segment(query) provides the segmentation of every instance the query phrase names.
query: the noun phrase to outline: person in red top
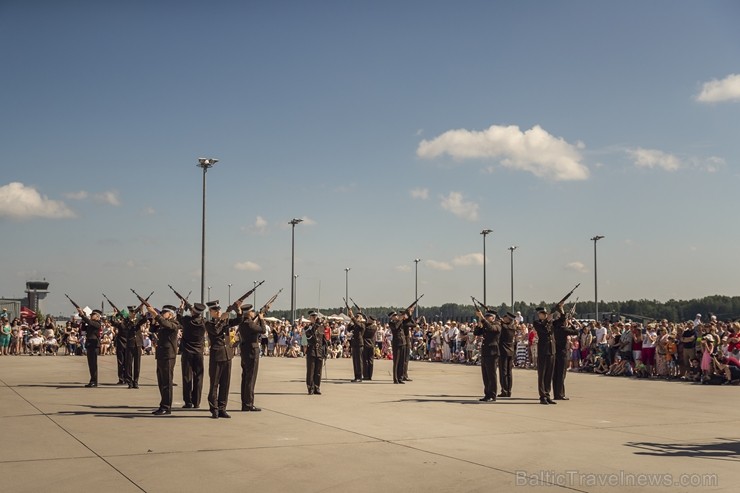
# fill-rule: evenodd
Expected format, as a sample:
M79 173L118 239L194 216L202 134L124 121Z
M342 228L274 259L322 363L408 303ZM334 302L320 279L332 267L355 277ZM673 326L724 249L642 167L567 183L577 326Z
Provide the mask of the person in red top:
M528 353L530 364L529 366L536 369L537 365L537 358L535 338L536 338L536 331L530 327L527 337L528 337Z

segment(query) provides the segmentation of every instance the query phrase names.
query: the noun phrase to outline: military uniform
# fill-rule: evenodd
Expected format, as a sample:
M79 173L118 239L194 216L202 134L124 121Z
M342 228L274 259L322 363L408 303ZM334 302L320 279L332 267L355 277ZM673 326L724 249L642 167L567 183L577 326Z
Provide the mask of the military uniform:
M389 314L390 319L389 326L391 331L392 337L393 374L393 380L394 384L404 384L404 354L408 352L408 348L406 342L403 332L403 321L397 313L393 312Z
M210 382L208 396L209 408L214 418L223 417L230 417L226 411L230 386L231 364L234 355L234 351L230 343L230 328L239 324L240 319L228 320L215 319L205 322L206 332L209 339L209 378ZM212 303L208 302L209 308L214 309Z
M81 310L80 315L82 322L80 332L85 332L85 344L90 380L86 387L97 387L98 383L98 372L97 359L100 343L101 324L99 320L93 320L86 316ZM101 310L93 310L93 313L102 314Z
M375 339L378 328L375 320L371 318L367 324L363 335L362 370L363 380L372 380L374 366L375 352Z
M127 328L128 332L126 355L125 361L126 373L129 379L128 383L130 388L139 388L138 383L141 365L141 357L143 342L142 326L147 322L143 316L137 323L132 319Z
M241 379L241 395L242 411L260 411L260 409L254 406L254 391L258 372L260 355L261 350L260 343L263 334L267 334L267 330L264 320L259 317L253 320L247 313L252 307L252 305L246 305L246 307L242 307L242 316L238 328L240 342L241 366L242 370Z
M117 372L118 378L118 384L129 383L129 378L126 371L126 354L128 339L128 331L124 325L126 319L115 320L115 319L110 322L116 329L116 333L114 342L116 353Z
M327 344L324 332L324 323L317 319L309 326L305 330L307 341L306 362L307 366L306 371L306 382L309 395L313 394L320 395L321 374L324 360L327 353Z
M405 349L402 354L403 356L403 366L402 381L412 381L408 376L408 366L410 358L410 354L412 347L412 330L416 327L416 323L410 316L402 322L402 333L405 344Z
M192 306L191 314L187 316L180 316L179 319L182 326L181 351L181 368L183 387L183 408L200 408L204 375L204 349L206 329L205 320L202 315L206 308L203 304L197 303Z
M351 353L353 365L354 377L353 382L361 382L363 378L363 367L362 358L364 342L364 334L366 327L366 322L355 317L352 318L352 323L349 327L348 330L352 331L352 337L350 342L351 348Z
M501 387L501 392L498 397L510 397L513 383L513 368L515 348L515 340L516 326L514 321L516 317L511 312L507 312L505 316L509 319L508 323L504 321L501 324L501 333L499 339L499 376Z
M153 414L170 414L172 405L173 397L174 369L176 361L177 351L177 340L178 332L181 328L180 323L174 318L165 318L163 315L159 314L154 317L154 323L152 326L152 332L156 333L158 342L155 353L157 381L161 398L159 408ZM166 305L162 311L168 310L175 314L175 307Z
M497 377L496 373L498 365L499 351L499 339L501 331L501 327L499 323L490 321L486 317L493 315L489 312L481 320L479 324L474 330L475 336L482 336L481 351L481 368L484 387L484 395L481 401L495 401L497 390Z
M555 400L567 400L565 393L565 381L567 373L568 358L567 357L567 338L571 335L577 335L579 331L567 324L566 316L561 315L561 317L553 323L555 344L556 349L553 379L553 392Z
M555 358L555 344L552 321L548 319L542 320L534 320L533 326L538 336L537 355L538 390L541 404L552 404L554 401L550 398L550 394L553 378ZM548 313L542 309L538 309L538 313Z

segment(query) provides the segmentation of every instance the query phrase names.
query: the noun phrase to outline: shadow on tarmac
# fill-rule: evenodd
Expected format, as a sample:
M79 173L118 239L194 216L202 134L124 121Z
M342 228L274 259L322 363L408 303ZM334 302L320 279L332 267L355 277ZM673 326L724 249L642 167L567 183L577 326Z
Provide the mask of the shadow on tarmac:
M718 438L716 442L691 444L692 443L668 443L646 442L629 442L625 443L626 446L640 449L640 451L634 451L635 455L670 457L690 457L695 458L727 460L727 459L740 461L740 440L734 440Z

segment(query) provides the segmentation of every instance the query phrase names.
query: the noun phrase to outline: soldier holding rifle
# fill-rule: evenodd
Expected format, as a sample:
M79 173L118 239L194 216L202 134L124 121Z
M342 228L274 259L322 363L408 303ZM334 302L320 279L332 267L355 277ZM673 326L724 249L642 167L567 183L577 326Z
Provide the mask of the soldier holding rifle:
M208 397L209 407L212 419L232 417L226 412L230 384L231 364L234 354L230 341L230 328L239 324L239 319L229 320L229 310L222 314L220 304L217 300L206 303L209 309L210 319L205 324L209 342L209 377L210 383Z
M364 333L366 329L366 321L364 316L360 311L355 315L353 311L349 306L345 299L345 305L348 311L348 314L353 323L347 329L352 332L351 345L351 353L353 365L354 375L353 383L358 382L362 382L362 357L364 341Z
M474 330L474 335L482 337L481 350L481 368L484 387L484 396L479 400L483 402L491 402L496 401L497 383L497 371L499 355L499 339L501 331L501 327L500 323L496 322L496 314L493 310L486 309L485 316L481 309L481 306L485 308L485 304L480 306L476 303L476 315L479 320L478 324Z
M152 414L157 415L170 415L173 398L174 369L176 361L177 349L177 336L182 327L177 320L177 308L172 305L164 305L159 313L148 301L132 290L146 308L148 312L154 319L151 329L157 336L158 342L155 355L157 381L161 398L159 406Z
M516 320L516 315L509 311L507 311L501 320L501 331L499 339L499 379L501 386L501 392L497 397L511 397L513 381L513 368L515 348Z
M190 304L187 297L183 297L172 286L168 285L181 302L178 311L178 320L182 327L182 335L180 345L182 382L183 386L183 409L200 408L204 375L205 319L203 315L206 309L206 305L200 303ZM185 315L186 310L189 314Z
M254 392L259 365L260 351L260 337L266 333L265 315L279 295L280 290L255 314L254 308L250 303L237 308L237 314L241 315L241 321L238 326L242 373L241 378L241 410L249 412L260 412L260 408L254 406Z
M537 313L538 318L533 324L538 336L538 343L537 347L538 353L537 359L538 385L538 389L540 400L540 404L547 405L557 404L550 397L554 374L556 347L554 335L555 320L564 319L564 314L563 305L580 284L578 284L558 303L550 314L544 307L538 308Z
M322 367L327 354L327 342L324 333L325 324L316 311L309 311L310 325L305 329L305 333L307 340L306 363L306 382L309 395L321 395L320 387Z
M101 323L102 311L97 309L92 311L89 318L84 310L67 295L65 295L77 310L82 322L80 333L84 332L86 337L85 345L90 378L89 383L84 386L90 388L98 386L98 374L97 359L100 343Z
M554 322L553 326L556 350L553 380L553 388L554 400L569 400L565 393L565 381L567 373L568 360L567 359L567 344L568 336L577 335L578 331L572 325L571 315L573 311L566 315L561 312L553 312Z

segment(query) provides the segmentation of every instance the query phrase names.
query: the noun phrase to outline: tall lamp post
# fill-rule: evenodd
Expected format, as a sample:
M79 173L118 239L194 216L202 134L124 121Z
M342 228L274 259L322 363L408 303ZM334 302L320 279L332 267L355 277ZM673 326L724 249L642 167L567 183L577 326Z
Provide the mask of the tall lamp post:
M511 278L511 310L514 311L514 264L513 260L514 256L514 251L519 247L514 245L509 247L508 249L510 252Z
M207 289L208 296L208 300L211 301L211 293L210 295L211 290L211 286L208 286Z
M348 293L348 272L352 269L348 267L347 267L343 270L345 270L345 301L348 303L349 298Z
M420 258L416 258L415 260L414 258L415 268L415 299L419 300L418 299L418 264L421 260ZM419 319L418 318L418 303L416 303L415 306L415 318Z
M303 219L293 218L288 224L292 225L291 242L291 322L294 323L295 321L295 256L295 243L294 239L295 231L295 226L303 221Z
M602 235L597 235L589 239L594 242L594 279L595 301L595 318L598 323L599 320L598 295L598 288L597 265L597 242L606 237Z
M295 317L296 317L295 311L297 306L297 280L299 276L298 274L294 274L293 279L294 299L294 300L296 304L293 309L292 312L292 316L293 322L295 321Z
M253 296L253 307L256 307L256 292L257 280L253 281L253 289L254 287Z
M487 305L487 287L486 264L486 236L494 231L490 229L483 229L480 233L483 237L483 301L484 305Z
M231 288L232 284L230 282L228 285L227 283L228 289L228 304L231 305Z
M201 285L200 302L204 304L205 284L205 262L206 252L205 248L206 242L205 236L206 222L206 176L207 170L214 166L218 161L218 159L208 158L199 158L197 166L202 168L203 172L202 187L202 238L201 269Z

